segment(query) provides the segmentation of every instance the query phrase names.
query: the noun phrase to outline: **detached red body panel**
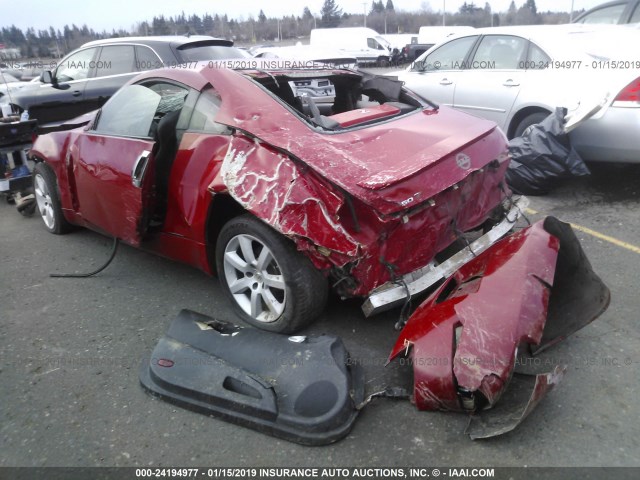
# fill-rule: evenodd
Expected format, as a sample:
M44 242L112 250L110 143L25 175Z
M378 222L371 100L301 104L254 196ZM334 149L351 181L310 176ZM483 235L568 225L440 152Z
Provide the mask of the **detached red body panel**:
M464 266L417 309L399 337L390 356L394 357L411 345L414 359L432 358L442 368L436 369L419 361L414 364L416 406L420 409L437 409L460 410L461 406L453 384L455 378L457 386L468 391L479 391L493 404L512 374L517 347L522 343L538 344L542 337L559 246L559 241L544 230L540 222L508 237ZM444 386L438 379L444 376L452 380ZM456 327L462 327L462 332L456 344Z
M548 368L545 372L528 372L526 359L534 353L561 340L592 321L608 307L610 296L608 289L594 273L570 227L549 216L548 218L505 238L463 266L434 292L413 314L402 331L390 355L391 360L404 353L409 355L414 373L413 400L419 410L481 411L496 406L514 375L537 375L527 392L517 400L522 403L522 414L509 429L515 427L550 388L558 382L565 369L561 366Z

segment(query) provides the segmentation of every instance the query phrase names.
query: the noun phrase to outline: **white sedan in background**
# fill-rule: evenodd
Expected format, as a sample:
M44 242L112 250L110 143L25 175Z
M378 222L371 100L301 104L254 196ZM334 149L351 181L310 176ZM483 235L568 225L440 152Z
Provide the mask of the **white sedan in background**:
M586 161L640 162L640 35L639 30L621 26L578 25L546 25L487 28L461 35L435 46L424 54L405 71L394 73L411 90L428 99L496 122L510 138L521 135L527 127L540 121L557 107L564 107L577 116L599 104L603 107L590 118L578 125L571 135L572 144Z

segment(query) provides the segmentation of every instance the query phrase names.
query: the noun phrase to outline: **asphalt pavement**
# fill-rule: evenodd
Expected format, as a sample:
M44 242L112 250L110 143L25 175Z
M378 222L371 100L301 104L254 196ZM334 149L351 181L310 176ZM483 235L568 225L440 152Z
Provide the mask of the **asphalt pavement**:
M472 466L640 466L640 411L638 373L640 365L640 298L638 294L640 254L640 166L599 165L591 177L575 180L547 197L531 198L532 221L549 213L584 228L577 233L592 264L612 291L612 305L598 320L544 355L565 360L569 366L566 376L516 431L488 441L472 441L463 434L468 419L462 414L418 411L408 401L377 399L363 410L351 433L338 443L323 447L304 447L167 404L148 395L138 384L138 367L181 309L186 308L238 323L215 279L188 267L123 245L111 266L95 277L86 279L49 278L50 273L86 272L98 267L109 255L110 239L82 229L60 237L46 232L39 217L25 218L2 200L0 214L0 466L408 466L431 465ZM399 364L383 365L398 333L392 328L399 314L397 310L369 319L362 318L359 301L342 301L333 296L323 318L304 333L329 333L341 336L352 355L364 366L368 393L389 385L410 384L410 372Z

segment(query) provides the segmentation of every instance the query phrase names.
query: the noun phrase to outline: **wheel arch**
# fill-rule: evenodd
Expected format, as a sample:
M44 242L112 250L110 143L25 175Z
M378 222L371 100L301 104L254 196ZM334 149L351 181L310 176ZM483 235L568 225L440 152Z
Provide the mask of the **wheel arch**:
M32 148L29 153L29 157L37 163L45 163L53 172L56 178L59 198L65 213L65 218L69 221L73 221L73 216L69 212L75 212L77 205L74 205L74 194L72 164L73 160L68 153L73 140L67 131L61 131L40 135L34 143ZM68 157L66 161L64 157Z
M541 106L532 105L523 108L516 113L512 118L509 124L508 129L506 133L509 140L512 139L517 128L521 121L528 116L535 113L546 113L550 114L553 112L549 108Z
M206 253L210 271L214 274L216 271L215 250L218 238L224 225L232 219L239 216L250 212L246 211L232 196L222 193L214 194L209 206L205 226L205 240L207 248Z

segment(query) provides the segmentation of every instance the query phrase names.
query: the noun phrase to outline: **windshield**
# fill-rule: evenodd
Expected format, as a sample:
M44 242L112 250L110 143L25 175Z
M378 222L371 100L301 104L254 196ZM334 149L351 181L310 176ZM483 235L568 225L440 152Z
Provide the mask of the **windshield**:
M391 45L387 40L380 36L376 36L375 38L378 43L388 48L391 48Z
M19 80L11 75L9 74L0 72L2 79L3 82L10 83L15 82L19 82Z
M221 60L243 58L254 58L246 51L236 47L226 46L195 46L193 47L183 47L178 50L178 53L182 62L191 62L215 60Z

